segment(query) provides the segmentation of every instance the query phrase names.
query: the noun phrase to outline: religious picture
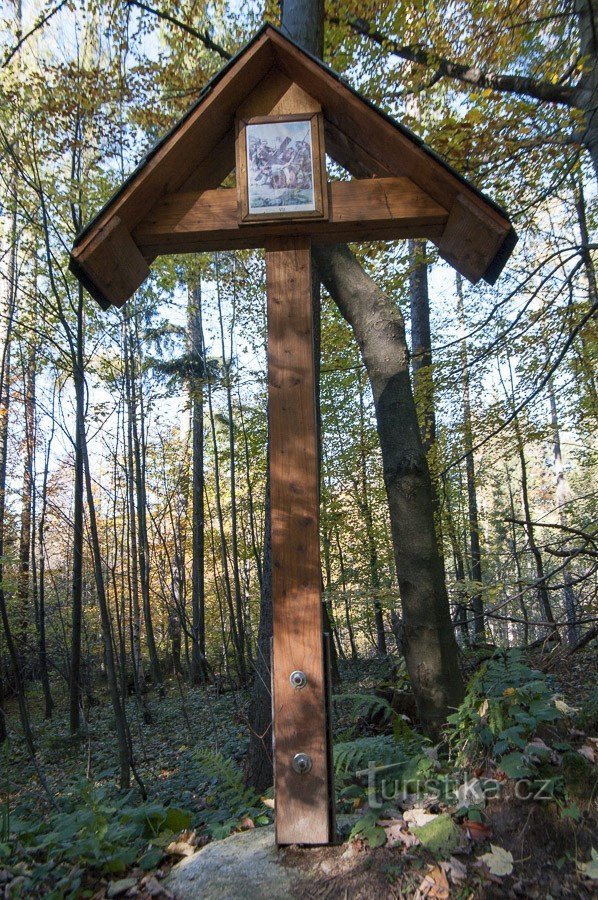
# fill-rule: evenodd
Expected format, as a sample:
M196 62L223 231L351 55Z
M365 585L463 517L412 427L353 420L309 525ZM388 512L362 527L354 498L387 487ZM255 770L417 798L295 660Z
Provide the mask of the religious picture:
M316 199L314 185L314 170L311 120L302 120L269 122L257 124L248 124L245 131L246 141L248 193L248 211L250 215L311 212L316 210Z

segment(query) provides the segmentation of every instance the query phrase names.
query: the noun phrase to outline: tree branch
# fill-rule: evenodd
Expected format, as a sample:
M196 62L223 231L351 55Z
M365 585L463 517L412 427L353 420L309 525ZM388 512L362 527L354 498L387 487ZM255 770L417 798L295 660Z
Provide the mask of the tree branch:
M24 43L36 32L41 28L58 12L65 6L68 0L61 0L56 6L47 13L43 15L39 18L28 32L18 38L17 42L8 53L2 63L1 68L5 68L16 54Z
M469 452L475 452L506 428L509 424L515 420L520 412L540 393L559 366L576 337L582 329L584 325L598 313L598 300L592 304L588 311L571 331L561 350L553 363L537 385L524 400L520 402L504 420L500 425L478 442ZM451 462L439 473L440 477L444 476L456 465L463 461L468 453L464 453Z
M439 76L452 78L476 88L487 88L500 92L529 97L540 101L574 107L581 106L576 85L564 85L541 81L525 76L489 72L477 67L453 61L436 55L433 50L427 48L420 44L402 45L395 39L383 34L361 17L349 17L343 20L333 16L328 19L334 24L347 24L355 33L367 38L391 53L403 59L431 69Z
M207 30L202 32L174 17L167 13L149 6L139 0L126 0L128 5L137 7L157 17L174 25L202 42L206 48L218 54L222 59L229 60L232 58L232 54L212 39Z

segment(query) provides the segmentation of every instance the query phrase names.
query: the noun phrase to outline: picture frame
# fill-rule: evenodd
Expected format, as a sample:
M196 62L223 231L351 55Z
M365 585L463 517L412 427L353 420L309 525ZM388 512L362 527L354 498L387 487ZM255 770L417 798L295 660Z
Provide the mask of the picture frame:
M236 175L240 222L245 223L313 218L320 219L328 217L328 197L325 162L323 119L321 112L290 115L262 116L237 120L236 139Z

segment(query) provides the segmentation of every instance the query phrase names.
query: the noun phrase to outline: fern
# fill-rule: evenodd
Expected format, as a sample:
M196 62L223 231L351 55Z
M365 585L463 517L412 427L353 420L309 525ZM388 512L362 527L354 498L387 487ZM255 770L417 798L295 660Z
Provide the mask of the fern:
M232 759L225 758L221 753L205 749L196 751L194 755L200 771L206 778L215 783L214 791L219 806L227 807L232 815L241 814L259 805L259 798L253 789L245 785L243 773Z
M344 693L333 696L333 700L336 708L340 707L350 717L373 718L381 714L381 725L388 722L394 717L394 710L387 700L375 695L359 693Z
M343 774L360 769L366 768L370 762L376 765L388 765L398 761L402 755L400 749L392 736L384 735L359 738L355 740L336 744L334 748L334 766L337 774Z

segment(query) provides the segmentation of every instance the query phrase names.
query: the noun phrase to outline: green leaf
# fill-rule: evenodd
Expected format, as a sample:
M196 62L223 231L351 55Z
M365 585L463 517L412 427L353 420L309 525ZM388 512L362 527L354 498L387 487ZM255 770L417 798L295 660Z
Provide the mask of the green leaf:
M499 765L503 772L510 778L520 778L531 774L531 770L522 753L515 751L501 758Z
M359 820L354 826L350 834L350 840L357 838L368 841L370 848L381 846L387 841L386 833L383 827L377 825L377 817L374 813L369 813Z
M570 818L575 821L579 821L581 817L581 812L579 807L577 803L573 802L569 806L565 807L561 810L561 818Z
M168 829L175 833L182 831L190 826L192 819L192 814L185 810L174 807L168 807L163 824L164 828Z
M142 855L139 861L139 866L145 871L151 870L157 867L165 855L160 847L152 847Z

